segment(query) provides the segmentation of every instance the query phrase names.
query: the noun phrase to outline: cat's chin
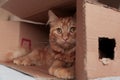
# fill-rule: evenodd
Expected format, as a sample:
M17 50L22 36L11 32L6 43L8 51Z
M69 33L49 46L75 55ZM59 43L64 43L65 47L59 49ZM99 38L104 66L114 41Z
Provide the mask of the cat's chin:
M67 47L71 46L67 43L64 43L63 46L67 48Z
M68 42L60 42L62 43L57 43L59 46L65 49L68 49L74 46L74 43Z
M71 46L70 45L69 43L65 43L61 45L62 48L67 49Z

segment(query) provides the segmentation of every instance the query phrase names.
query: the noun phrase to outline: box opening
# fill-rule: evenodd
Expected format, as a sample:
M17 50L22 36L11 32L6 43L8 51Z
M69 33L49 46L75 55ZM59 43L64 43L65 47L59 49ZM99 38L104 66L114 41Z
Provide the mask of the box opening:
M14 0L12 1L7 1L9 2L4 5L5 6L7 10L24 20L27 20L37 22L47 23L48 19L48 10L52 10L55 14L56 16L61 17L66 17L73 16L76 12L76 0L64 1L59 0L53 1L46 0L44 1L40 0L38 1L30 0L29 5L27 0L24 1L24 2L17 0L18 1ZM18 22L18 30L19 32L17 38L20 41L17 41L17 45L19 46L19 45L31 48L33 51L33 49L45 46L49 43L49 34L50 26L48 25L40 25L28 23L22 22ZM6 64L7 65L14 68L15 69L31 75L35 77L37 77L36 76L41 78L42 76L48 79L51 78L52 80L51 75L48 74L48 67L44 65L43 64L43 68L36 68L40 66L24 66L23 65L21 69L21 66L18 66L12 63L10 64L12 65ZM24 13L23 14L23 9L26 12ZM46 75L49 75L50 77L47 77ZM10 17L7 19L10 20ZM41 74L43 74L46 76L44 76ZM17 8L14 7L18 6L17 7ZM42 4L44 5L39 5ZM22 3L22 7L21 5ZM41 65L40 67L42 67ZM32 67L32 69L30 68ZM45 43L46 42L48 43Z
M106 58L110 58L108 59L114 60L114 50L116 43L115 39L110 39L106 37L99 37L99 59Z
M19 42L20 46L24 46L32 49L32 50L39 47L47 45L49 40L48 41L49 37L49 26L45 25L47 26L39 25L32 24L26 23L21 23L20 26L20 44Z
M117 9L120 9L120 0L99 0L97 1L101 3L109 6Z

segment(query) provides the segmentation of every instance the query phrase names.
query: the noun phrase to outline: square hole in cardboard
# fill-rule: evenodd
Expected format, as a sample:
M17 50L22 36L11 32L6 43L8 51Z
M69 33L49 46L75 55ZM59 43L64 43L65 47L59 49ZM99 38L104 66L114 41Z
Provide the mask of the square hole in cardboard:
M116 43L115 39L110 39L106 37L99 37L99 57L100 59L105 58L111 58L109 59L114 60L114 54L115 56L114 52L115 54L114 50Z

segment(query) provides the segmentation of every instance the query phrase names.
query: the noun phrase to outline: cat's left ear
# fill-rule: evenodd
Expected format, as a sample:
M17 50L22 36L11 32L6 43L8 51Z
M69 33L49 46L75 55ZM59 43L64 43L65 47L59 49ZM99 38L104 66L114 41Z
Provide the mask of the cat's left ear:
M47 24L51 23L52 22L57 20L58 18L50 9L48 12L48 16L49 18Z

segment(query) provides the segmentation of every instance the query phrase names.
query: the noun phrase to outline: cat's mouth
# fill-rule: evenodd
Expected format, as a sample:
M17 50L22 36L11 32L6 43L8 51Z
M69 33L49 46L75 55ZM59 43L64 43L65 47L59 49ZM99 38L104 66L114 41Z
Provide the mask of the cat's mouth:
M69 42L65 41L62 45L65 47L69 47L70 46Z
M62 40L58 39L57 41L57 45L58 43L61 47L65 48L68 48L74 45L74 40Z
M70 43L67 41L63 41L63 46L65 43L65 45Z

